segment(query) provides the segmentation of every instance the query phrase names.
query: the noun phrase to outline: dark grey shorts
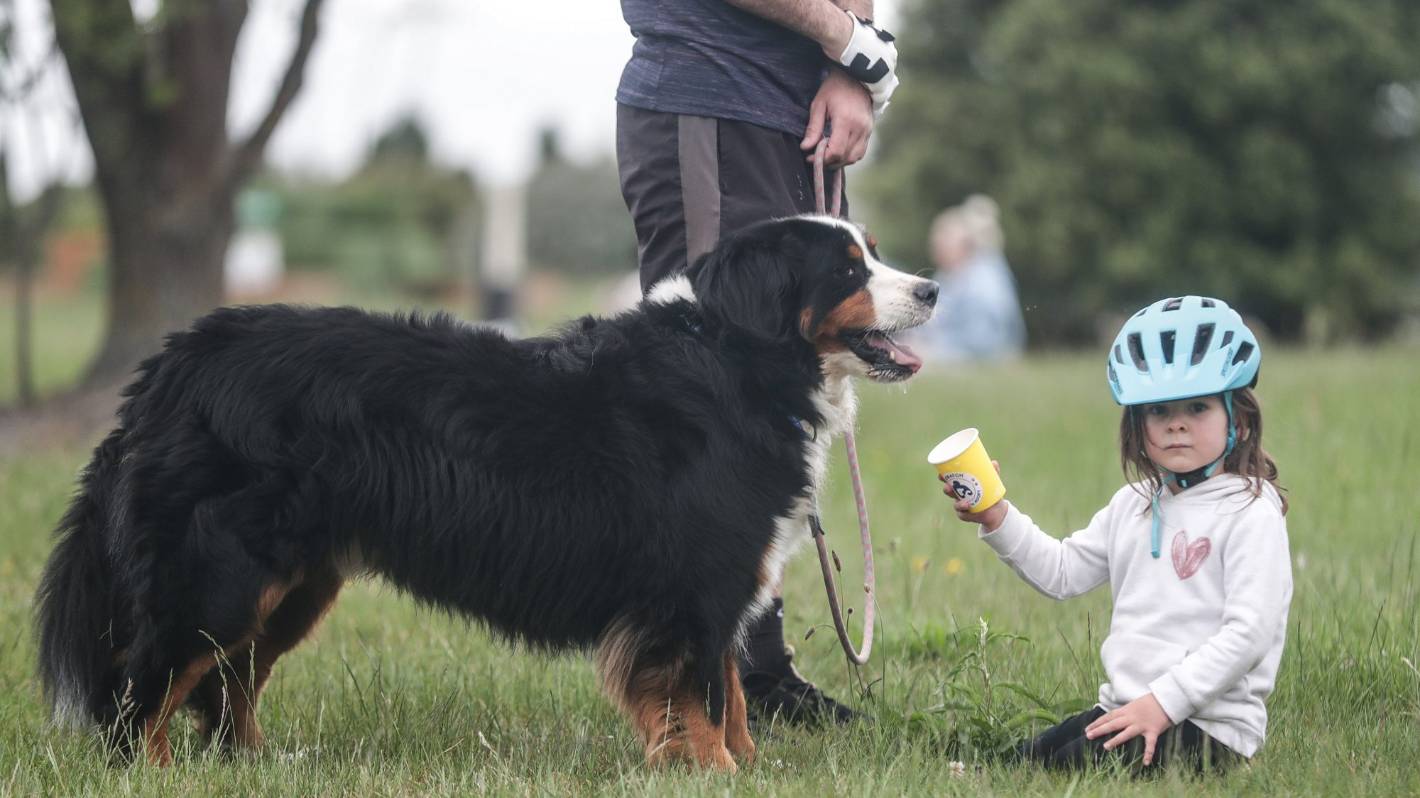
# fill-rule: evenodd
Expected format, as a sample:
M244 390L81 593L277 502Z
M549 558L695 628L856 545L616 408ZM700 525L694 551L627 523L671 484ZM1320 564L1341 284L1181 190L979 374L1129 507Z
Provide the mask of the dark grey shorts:
M744 122L652 111L618 104L616 148L622 194L633 219L637 238L641 283L643 291L711 249L718 237L757 221L815 211L812 169L795 136ZM846 198L842 214L848 215Z

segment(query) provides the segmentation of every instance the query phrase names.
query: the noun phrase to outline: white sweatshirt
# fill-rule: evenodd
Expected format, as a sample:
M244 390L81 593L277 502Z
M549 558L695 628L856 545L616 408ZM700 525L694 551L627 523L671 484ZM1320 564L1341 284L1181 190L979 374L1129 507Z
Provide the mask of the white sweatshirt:
M1048 535L1012 506L996 531L979 535L1025 580L1048 597L1063 599L1079 595L1109 581L1114 606L1109 633L1100 650L1108 680L1099 690L1099 704L1110 711L1151 692L1175 725L1189 720L1230 749L1250 758L1262 745L1266 730L1265 700L1272 691L1283 648L1292 584L1286 524L1277 492L1265 482L1262 497L1254 500L1247 479L1223 473L1172 496L1166 489L1159 502L1162 516L1160 558L1152 558L1150 501L1129 485L1121 489L1084 529L1061 541Z

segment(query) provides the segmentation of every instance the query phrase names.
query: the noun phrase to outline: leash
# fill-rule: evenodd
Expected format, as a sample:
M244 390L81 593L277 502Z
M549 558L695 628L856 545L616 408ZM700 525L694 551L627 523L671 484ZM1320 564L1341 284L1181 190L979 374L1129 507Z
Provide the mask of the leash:
M833 570L841 571L841 565L835 552L830 567L830 555L815 496L814 511L809 518L812 535L815 541L834 625L845 654L849 661L857 665L867 664L872 647L875 616L875 573L868 514L858 461L853 431L850 427L843 435L857 510L864 564L864 596L865 600L863 637L861 649L855 649L848 633L838 597ZM814 155L813 162L816 209L819 214L826 213L824 156L827 140L821 138ZM843 176L841 167L833 170L832 199L830 216L841 217Z

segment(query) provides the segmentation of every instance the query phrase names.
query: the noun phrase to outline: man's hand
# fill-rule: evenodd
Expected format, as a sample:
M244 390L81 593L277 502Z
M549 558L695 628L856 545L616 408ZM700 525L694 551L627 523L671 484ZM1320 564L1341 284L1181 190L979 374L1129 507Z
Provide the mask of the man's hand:
M830 67L828 75L821 85L810 107L810 117L801 148L812 154L827 126L831 126L825 157L825 165L835 167L843 167L855 163L865 156L874 124L872 99L864 85L837 68Z
M726 0L730 5L778 24L803 35L818 43L829 60L842 66L848 75L866 87L871 97L873 114L881 115L899 82L895 72L897 54L893 36L854 13L857 9L871 14L872 3L861 0L848 0L849 9L840 8L833 0Z
M1142 734L1145 740L1143 764L1147 766L1153 762L1158 737L1174 725L1151 692L1097 719L1086 728L1086 738L1091 739L1118 732L1104 744L1104 750L1111 750Z

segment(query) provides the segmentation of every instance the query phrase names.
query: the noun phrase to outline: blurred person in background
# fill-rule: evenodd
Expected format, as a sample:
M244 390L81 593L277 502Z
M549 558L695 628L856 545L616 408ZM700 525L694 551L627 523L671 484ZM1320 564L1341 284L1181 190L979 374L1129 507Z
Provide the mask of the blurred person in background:
M826 136L825 165L844 167L865 156L870 135L897 84L894 37L871 24L873 0L621 0L623 15L636 40L617 92L617 158L622 192L637 231L640 286L645 293L711 249L720 236L757 222L816 210L810 155ZM805 724L849 722L856 713L825 695L797 671L783 634L783 600L777 594L770 608L749 623L738 669L751 718Z
M937 268L935 278L942 287L933 319L919 330L914 341L923 357L946 362L970 360L983 361L1014 358L1022 353L1027 336L1013 275L1003 253L1004 242L997 203L983 195L971 195L961 204L941 212L931 226L929 243L932 259Z

